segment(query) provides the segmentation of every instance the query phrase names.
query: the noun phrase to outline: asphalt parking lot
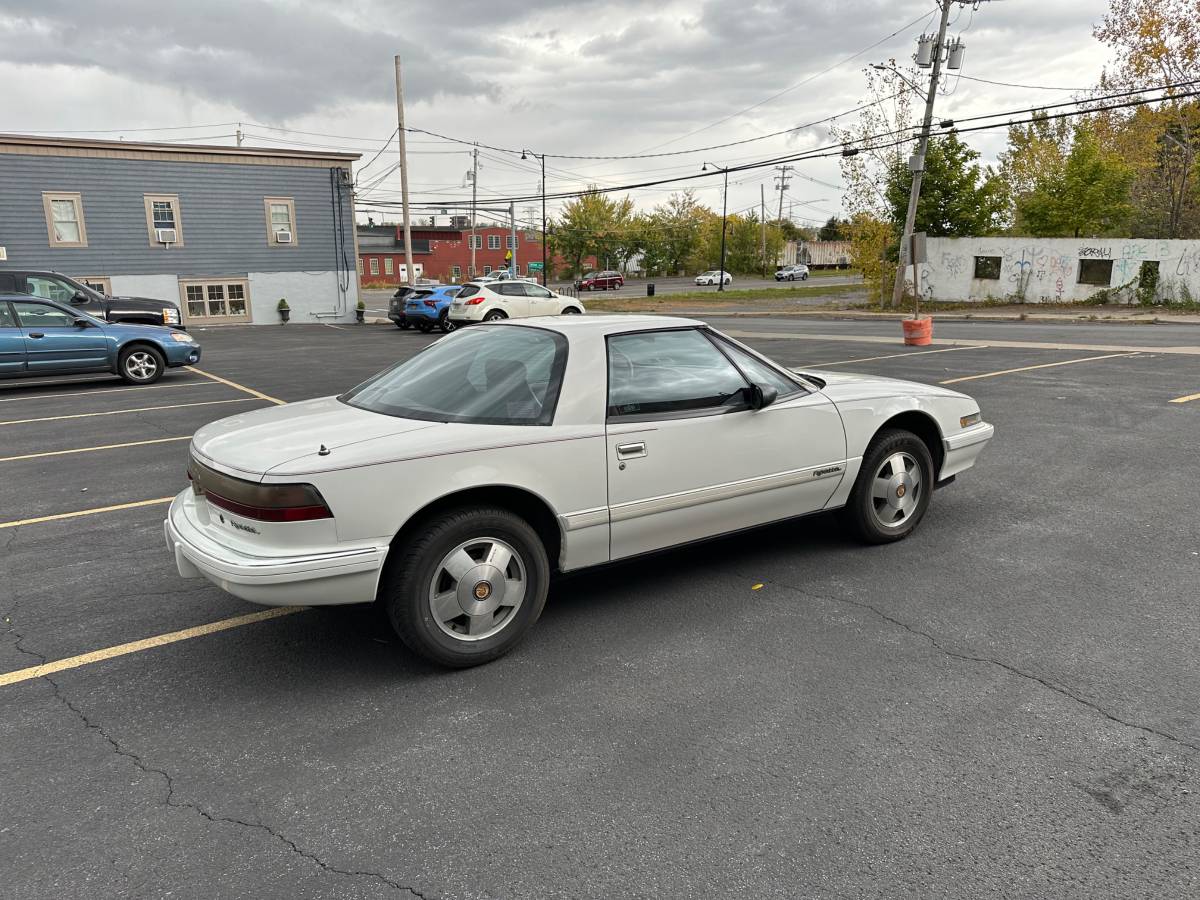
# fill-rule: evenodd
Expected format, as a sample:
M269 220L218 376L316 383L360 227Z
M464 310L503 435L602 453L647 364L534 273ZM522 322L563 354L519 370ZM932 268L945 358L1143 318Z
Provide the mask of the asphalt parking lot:
M999 432L977 467L938 495L919 532L901 544L863 548L822 515L557 580L540 624L513 654L479 669L445 673L411 658L370 609L305 610L269 616L204 582L179 579L161 537L167 499L184 487L187 437L203 423L247 409L341 391L436 339L386 326L231 327L202 330L202 371L173 370L154 387L130 389L112 377L0 383L0 674L0 856L4 897L969 897L1193 897L1197 894L1200 596L1200 327L940 323L930 348L902 347L897 323L714 317L713 322L782 362L950 384L975 396Z

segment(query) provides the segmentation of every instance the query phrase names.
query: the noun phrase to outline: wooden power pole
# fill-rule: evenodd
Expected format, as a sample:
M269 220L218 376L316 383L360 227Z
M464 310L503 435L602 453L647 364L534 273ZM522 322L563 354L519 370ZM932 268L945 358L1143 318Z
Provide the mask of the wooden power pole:
M413 257L409 201L408 172L406 153L406 139L401 68L401 56L394 56L398 130L399 164L401 179L403 231L405 250L407 283L411 286L415 284L415 269Z

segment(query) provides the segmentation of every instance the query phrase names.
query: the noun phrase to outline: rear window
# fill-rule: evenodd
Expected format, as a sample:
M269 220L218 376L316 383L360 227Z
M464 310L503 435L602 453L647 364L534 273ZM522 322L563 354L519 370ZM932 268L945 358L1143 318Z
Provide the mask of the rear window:
M380 374L338 398L349 405L389 416L449 423L513 425L548 425L552 423L567 355L567 341L562 335L544 329L507 325L478 326L454 333L412 358Z
M473 285L468 285L463 287L457 296L461 299L479 293L480 290L479 286Z

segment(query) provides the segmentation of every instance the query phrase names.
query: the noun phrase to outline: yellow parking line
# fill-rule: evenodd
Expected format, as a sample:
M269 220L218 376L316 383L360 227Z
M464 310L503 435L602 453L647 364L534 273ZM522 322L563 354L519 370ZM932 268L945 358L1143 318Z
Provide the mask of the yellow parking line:
M129 391L143 391L156 389L179 388L206 386L212 387L212 382L196 380L182 383L151 385L121 388L99 389L88 391L67 392L46 394L31 394L23 396L4 398L0 399L0 403L28 400L40 400L65 397L80 396L92 396L100 394Z
M71 512L55 514L5 522L0 522L0 529L10 528L47 522L136 508L169 503L175 498L173 496L87 509Z
M1197 400L1200 400L1200 393L1197 393L1188 395L1170 400L1169 402L1179 404Z
M945 385L987 378L1033 370L1068 365L1083 362L1131 356L1135 353L1119 353L1028 366L950 379L938 383Z
M242 402L251 402L245 398L229 399L178 404L132 408L45 417L0 421L1 426L74 419L161 410Z
M286 401L275 398L235 382L194 367L188 366L188 369L215 381L221 383L259 398L273 403L279 405L285 405Z
M967 346L953 347L924 351L917 351L905 353L852 359L832 362L812 363L811 367L819 368L829 366L906 357L911 356L967 350L985 349L988 345L979 345L977 346Z
M31 667L0 674L0 687L6 686L122 656L259 622L294 614L308 608L291 606L272 608L159 635L98 650L72 657L62 659Z
M190 440L190 435L181 437L173 437L95 446L55 451L47 451L4 457L0 457L0 462L16 461L36 458L65 455L87 452L99 451Z

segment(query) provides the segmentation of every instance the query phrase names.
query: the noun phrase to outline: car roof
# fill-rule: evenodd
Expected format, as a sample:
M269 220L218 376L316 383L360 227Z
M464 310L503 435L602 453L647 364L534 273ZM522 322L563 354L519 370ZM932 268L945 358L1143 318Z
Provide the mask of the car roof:
M544 316L505 320L500 324L507 327L534 327L559 331L571 340L636 331L643 331L705 326L703 321L683 317L629 314L568 316Z

